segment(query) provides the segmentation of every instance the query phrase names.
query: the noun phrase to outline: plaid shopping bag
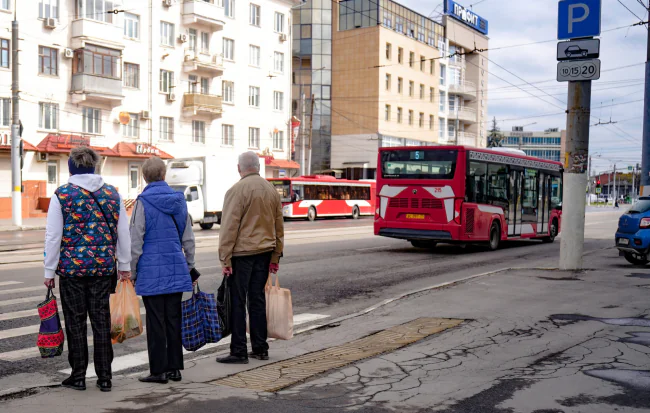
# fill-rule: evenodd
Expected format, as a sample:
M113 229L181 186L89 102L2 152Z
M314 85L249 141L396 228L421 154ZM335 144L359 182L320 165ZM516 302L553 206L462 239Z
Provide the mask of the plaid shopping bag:
M37 340L37 344L42 358L49 358L62 355L64 344L64 336L58 311L56 296L52 293L52 288L49 288L46 297L45 301L38 305L38 311L41 322Z
M214 294L205 293L201 291L197 283L197 292L193 295L196 298L205 340L208 343L217 343L222 337L222 332L217 309L217 302Z
M196 351L205 345L206 341L203 329L201 311L198 298L194 292L188 300L182 302L182 346L188 351Z

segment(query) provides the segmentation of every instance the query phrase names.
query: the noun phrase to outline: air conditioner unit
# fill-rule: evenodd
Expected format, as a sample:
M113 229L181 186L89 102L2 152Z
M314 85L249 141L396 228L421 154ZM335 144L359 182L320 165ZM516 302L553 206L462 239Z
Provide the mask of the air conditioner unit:
M176 99L176 94L174 92L170 92L167 94L167 98L168 102L174 102Z
M39 152L36 154L36 158L37 162L47 162L49 159L49 154L41 152Z
M184 43L188 41L188 35L186 34L180 34L178 40L182 43Z
M146 120L147 120L151 118L150 113L151 112L147 110L143 110L141 113L141 119Z
M74 57L74 51L71 49L67 48L65 49L64 50L64 57L69 59Z
M44 21L44 27L46 28L53 29L57 27L57 19L53 18L46 18Z
M284 42L287 41L287 35L283 33L282 32L279 36L279 40L280 42Z
M163 6L167 7L171 7L173 4L173 0L163 0Z

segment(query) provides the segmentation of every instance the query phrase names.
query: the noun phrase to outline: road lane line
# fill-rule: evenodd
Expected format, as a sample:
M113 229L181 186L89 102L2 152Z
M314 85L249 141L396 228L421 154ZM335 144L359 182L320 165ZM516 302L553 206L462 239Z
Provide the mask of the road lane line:
M36 309L29 309L31 310L17 311L18 312L4 313L0 314L0 321L13 320L15 319L29 317L34 316L38 316L38 310Z
M0 301L0 307L26 303L37 302L46 300L44 295L42 296L30 297L8 300L6 300ZM43 288L44 290L44 287L40 287Z
M41 290L46 292L45 286L41 285L42 286L20 288L5 290L0 290L0 294L10 294L26 292L41 291Z
M125 370L143 365L148 364L148 351L141 351L127 355L114 358L112 365L112 371L115 372ZM329 315L315 314L310 314L299 314L294 316L294 326L330 317ZM216 343L208 344L196 351L202 351L229 344L230 342L230 336ZM89 363L87 370L86 377L91 378L96 377L94 367L94 363ZM71 368L59 371L60 373L68 375L71 373ZM190 352L183 350L183 355L191 354L197 352Z
M0 282L0 286L6 286L10 285L23 284L23 282L13 281L7 281L3 282Z

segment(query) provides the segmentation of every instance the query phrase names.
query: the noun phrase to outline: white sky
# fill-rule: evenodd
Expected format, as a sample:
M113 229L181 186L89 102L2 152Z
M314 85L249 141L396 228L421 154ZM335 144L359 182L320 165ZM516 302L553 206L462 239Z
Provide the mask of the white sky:
M567 83L557 83L556 76L557 0L459 0L459 4L467 7L474 3L473 11L489 22L489 48L545 41L549 42L539 44L489 51L488 59L527 81L523 81L490 62L488 115L490 120L495 116L501 130L511 130L512 126L536 123L525 127L526 130L541 130L553 127L566 129L566 114L538 117L533 116L561 112L566 109ZM619 122L612 125L590 127L590 152L594 157L594 170L610 169L615 161L619 170L641 161L644 63L646 59L646 25L605 32L606 30L630 25L640 21L616 0L602 0L601 79L592 83L592 125L599 122ZM424 15L434 17L442 11L442 1L398 0L403 4ZM648 20L646 12L638 0L620 0L644 21ZM517 85L541 99L511 86L506 82ZM635 66L617 70L607 70L629 65ZM539 90L524 83L543 82L534 84ZM529 118L518 120L507 120L515 118ZM638 101L622 105L617 104Z

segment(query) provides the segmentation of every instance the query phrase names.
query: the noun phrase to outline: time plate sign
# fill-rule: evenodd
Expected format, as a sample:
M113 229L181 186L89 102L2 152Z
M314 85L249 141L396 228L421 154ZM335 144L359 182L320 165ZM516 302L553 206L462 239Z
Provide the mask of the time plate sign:
M561 82L570 81L579 81L598 80L600 77L600 71L601 63L599 59L587 59L589 60L567 61L559 62L557 68L557 81Z

